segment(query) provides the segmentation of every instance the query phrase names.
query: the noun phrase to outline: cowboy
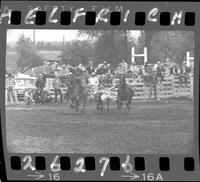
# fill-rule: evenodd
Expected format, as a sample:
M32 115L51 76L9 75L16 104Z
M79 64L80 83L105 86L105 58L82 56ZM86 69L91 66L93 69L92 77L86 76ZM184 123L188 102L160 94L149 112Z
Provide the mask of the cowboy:
M99 80L97 76L96 77L94 71L91 75L91 77L89 77L88 81L90 86L94 86L98 87L99 83Z
M184 83L187 88L188 84L187 86L188 82L188 76L191 71L189 67L187 66L186 61L183 61L182 65L180 69L180 77L179 75L180 85L182 85Z
M149 64L149 62L146 62L144 66L144 80L147 84L148 87L149 85L149 98L153 97L152 96L152 92L154 95L154 99L157 100L157 83L158 81L156 75L156 71L155 67L154 70Z
M62 76L67 76L69 74L69 70L67 66L64 64L63 63L61 72Z
M89 75L93 73L95 70L95 68L92 61L90 59L89 64L86 68L87 71Z
M83 72L87 69L80 63L78 66L78 68L82 70Z
M130 72L135 73L137 74L139 71L139 70L135 62L131 62L131 64L129 70Z
M112 78L111 74L107 73L104 78L102 84L104 87L112 87L113 83L112 85Z
M35 85L37 89L37 98L40 97L41 97L42 100L43 98L43 91L45 86L45 82L44 78L42 74L40 74L39 73L38 78L35 83Z
M162 66L160 61L158 61L157 64L156 71L156 75L159 79L159 80L161 84L164 78L165 70L163 66Z
M126 61L125 60L121 60L123 61L120 63L121 68L124 74L125 73L128 71L128 65Z
M76 67L75 71L76 69L75 73L77 76L81 76L83 73L85 69L85 68L81 63Z
M170 75L176 75L174 76L178 75L178 68L177 64L173 62L170 68Z
M96 70L96 75L102 75L103 73L103 64L99 64Z
M61 85L62 85L60 78L57 76L56 76L52 83L53 89L54 87L55 97L55 103L57 103L57 96L59 93L60 97L60 102L62 103L63 102L62 97Z
M144 73L145 75L149 75L152 71L152 67L150 66L149 62L146 62L144 66Z
M49 74L50 71L49 66L47 61L44 61L42 68L43 73L48 74Z
M107 62L105 60L103 63L102 70L102 74L105 75L108 71Z
M16 100L14 91L14 87L16 84L14 77L9 73L7 78L6 79L6 86L8 98L8 102L11 102L10 96L11 96L13 101L14 105L16 104Z

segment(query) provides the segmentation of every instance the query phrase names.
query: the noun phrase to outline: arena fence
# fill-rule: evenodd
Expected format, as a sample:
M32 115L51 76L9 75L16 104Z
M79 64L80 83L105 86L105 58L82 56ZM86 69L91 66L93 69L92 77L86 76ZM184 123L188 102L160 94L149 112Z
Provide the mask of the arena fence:
M168 76L170 77L165 77L162 83L163 84L158 84L157 89L157 97L162 99L166 99L176 97L180 97L193 98L193 76L190 76L190 78L188 78L188 87L184 86L180 87L179 79L175 76ZM135 94L134 93L133 99L137 100L141 99L148 99L149 95L150 87L146 86L142 78L134 78L136 79L131 78L127 78L126 80L128 85L133 89ZM51 94L54 98L54 91L52 87L52 80L54 79L49 79L46 86L47 89ZM110 97L114 100L116 100L117 94L117 88L115 88L110 90L109 97ZM117 84L119 80L117 78L113 80L113 87ZM62 94L66 93L67 89L68 88L62 88ZM7 98L7 89L5 92L5 98ZM7 99L5 99L5 103L7 106ZM106 90L105 94L109 93ZM14 98L17 98L17 94L16 97ZM12 99L11 102L13 102Z
M177 77L171 76L169 77L165 77L162 83L157 85L157 96L160 98L180 97L184 97L193 98L193 77L190 77L188 80L188 87L185 87L184 85L180 87L179 79ZM127 82L135 92L133 99L145 99L149 98L149 93L150 87L146 86L141 78L134 79L129 78L128 80L127 78Z

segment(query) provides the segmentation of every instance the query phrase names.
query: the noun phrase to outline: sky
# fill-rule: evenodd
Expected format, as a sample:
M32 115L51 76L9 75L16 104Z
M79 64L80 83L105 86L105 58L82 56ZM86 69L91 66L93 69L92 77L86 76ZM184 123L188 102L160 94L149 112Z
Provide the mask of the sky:
M65 40L65 41L86 39L88 37L78 37L77 32L78 34L78 30L43 30L39 29L41 30L35 30L35 40L36 42L41 41L47 42L56 41L63 41L63 36ZM24 34L25 37L30 37L32 41L33 39L33 29L9 29L7 32L7 42L16 42L21 34ZM133 32L132 30L132 35L137 38L140 34L140 31L136 30L134 30Z

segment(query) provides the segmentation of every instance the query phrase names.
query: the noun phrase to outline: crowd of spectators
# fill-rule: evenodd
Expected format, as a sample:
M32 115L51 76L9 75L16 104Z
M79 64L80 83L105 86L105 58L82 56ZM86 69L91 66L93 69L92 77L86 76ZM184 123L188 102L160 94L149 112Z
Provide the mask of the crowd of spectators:
M66 78L70 75L74 75L80 78L84 75L87 75L88 79L88 85L97 87L100 85L108 86L112 86L112 79L125 74L131 78L141 77L145 78L152 74L152 73L158 78L161 83L166 76L171 76L171 75L179 77L180 85L184 84L187 85L188 81L189 75L193 74L193 70L192 67L187 66L186 61L183 61L181 65L179 65L173 62L164 63L159 61L155 64L151 64L147 62L143 65L138 65L132 61L129 65L124 59L116 68L110 64L105 61L97 65L94 65L93 61L90 60L87 66L80 63L78 66L74 66L67 64L60 64L56 62L50 61L44 61L43 65L35 69L35 73L37 77L35 84L38 90L43 90L45 86L47 77L54 78L53 83L52 81L52 86L55 92L55 102L57 102L57 97L59 94L62 103L63 99L61 88L65 83ZM9 101L12 96L15 103L15 101L13 89L15 85L14 78L11 74L7 74L6 85L8 96Z

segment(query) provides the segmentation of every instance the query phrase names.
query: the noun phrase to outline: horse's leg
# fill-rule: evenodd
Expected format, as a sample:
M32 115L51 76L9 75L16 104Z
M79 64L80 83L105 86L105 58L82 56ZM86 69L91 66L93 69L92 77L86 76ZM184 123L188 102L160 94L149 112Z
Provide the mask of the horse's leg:
M86 106L86 99L84 95L83 102L83 111L85 114Z
M127 109L130 110L130 105L128 100L126 104L127 105Z
M100 97L100 105L101 113L103 111L104 105L104 101L102 97L102 94Z
M153 86L154 90L154 99L157 100L157 85L155 85Z
M110 99L111 98L107 98L107 111L109 112Z
M121 110L122 108L122 100L120 98L118 101L118 109Z
M129 111L131 106L130 102L130 98L128 98L127 103L127 108Z
M100 101L99 94L96 94L95 97L96 105L96 109L99 110L100 106Z
M75 102L76 111L78 111L79 103L79 99L80 98L76 97Z
M129 96L126 101L126 105L128 110L130 109L130 101L131 93L129 93Z
M117 98L117 107L119 110L119 98Z
M73 109L74 107L74 98L72 97L69 99L70 103L69 103L71 108Z
M99 100L100 98L99 103L100 101L100 108L102 112L103 110L103 104L102 95L100 95Z
M152 97L152 88L153 90L152 85L150 85L149 90L149 99L153 98Z

